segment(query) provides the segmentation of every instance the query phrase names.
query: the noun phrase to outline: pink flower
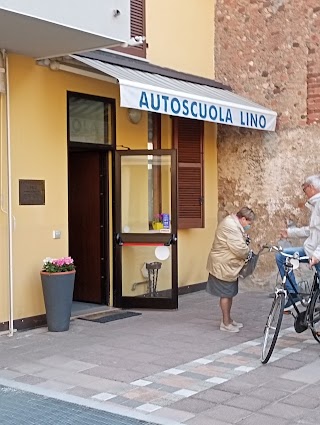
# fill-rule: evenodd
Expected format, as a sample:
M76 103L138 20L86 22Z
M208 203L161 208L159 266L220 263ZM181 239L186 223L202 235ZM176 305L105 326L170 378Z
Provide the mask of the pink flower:
M67 256L69 257L63 257L55 259L48 257L43 261L43 266L42 271L50 273L57 273L62 272L71 271L75 270L74 261L71 257Z

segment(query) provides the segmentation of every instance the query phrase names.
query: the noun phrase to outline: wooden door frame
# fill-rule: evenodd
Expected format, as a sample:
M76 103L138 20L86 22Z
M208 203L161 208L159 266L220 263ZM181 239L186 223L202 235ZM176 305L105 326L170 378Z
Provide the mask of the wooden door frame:
M100 189L102 186L105 190L105 198L103 203L100 202L100 224L103 217L104 225L104 231L102 237L100 234L100 250L103 263L101 266L101 276L104 276L104 284L102 284L101 291L102 304L110 305L111 301L110 296L110 272L112 264L110 245L110 216L109 212L110 208L110 204L109 200L111 191L114 189L110 187L110 157L112 162L111 167L112 179L114 182L114 154L116 143L116 100L112 98L98 96L79 92L67 91L67 138L68 154L72 151L84 152L93 151L99 153L100 159L100 171L104 170L104 176L101 176L100 183ZM110 144L97 144L78 142L73 142L70 139L70 132L69 123L70 119L69 112L69 102L70 96L105 102L105 108L111 104L111 122L110 135L111 137ZM105 136L107 139L107 128L105 128ZM68 179L69 182L69 174Z

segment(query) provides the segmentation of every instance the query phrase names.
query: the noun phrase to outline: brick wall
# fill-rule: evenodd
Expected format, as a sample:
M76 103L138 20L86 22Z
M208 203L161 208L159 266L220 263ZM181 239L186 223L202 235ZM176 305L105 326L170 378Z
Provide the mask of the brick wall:
M310 8L309 10L310 14L310 18L309 22L310 26L310 36L307 44L308 50L307 75L307 124L318 123L320 120L320 3L319 6Z
M218 131L219 208L221 216L247 203L257 212L258 218L252 230L252 235L256 245L267 241L277 242L280 229L286 226L287 221L293 221L299 225L308 223L309 212L304 205L305 199L300 186L306 176L320 172L320 163L318 155L320 143L320 6L319 0L216 0L215 79L231 86L235 92L274 110L278 113L277 132L261 132L220 125ZM276 273L273 258L264 256L252 281L257 285L267 285L266 276ZM293 241L297 246L302 241Z

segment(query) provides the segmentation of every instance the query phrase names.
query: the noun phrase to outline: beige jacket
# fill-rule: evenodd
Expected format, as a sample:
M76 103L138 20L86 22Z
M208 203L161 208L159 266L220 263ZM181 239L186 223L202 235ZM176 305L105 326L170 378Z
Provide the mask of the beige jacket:
M238 219L235 215L229 215L221 221L217 228L214 240L208 257L207 266L208 272L219 279L228 282L235 281L238 277L240 271L244 264L249 252L249 248L245 240L244 231Z

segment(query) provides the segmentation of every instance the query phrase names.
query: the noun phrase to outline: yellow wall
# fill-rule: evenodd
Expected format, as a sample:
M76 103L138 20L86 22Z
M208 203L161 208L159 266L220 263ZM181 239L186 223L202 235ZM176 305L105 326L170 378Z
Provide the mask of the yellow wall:
M147 53L147 57L150 62L177 70L210 78L213 78L214 73L214 14L215 2L211 0L148 0L146 3L146 35L148 46Z
M20 56L9 56L11 134L12 152L12 195L13 213L16 223L13 238L14 257L13 261L14 275L14 318L17 319L45 313L39 274L43 259L48 256L55 257L68 255L67 164L67 91L71 91L114 98L117 100L117 143L137 148L145 148L147 144L147 117L145 113L139 126L134 126L128 122L126 109L119 107L119 87L113 84L60 71L53 71L36 65L34 60ZM46 201L44 206L19 206L19 179L34 179L45 180ZM6 248L8 239L7 234L7 216L1 211L1 278L0 321L8 321L8 304L7 291L8 285ZM62 230L62 239L52 239L52 230ZM5 170L6 159L2 154L1 161L1 171ZM7 191L5 186L1 195L6 204Z
M7 187L7 174L6 159L7 155L6 144L6 137L7 137L5 121L6 121L6 99L4 95L0 93L0 169L0 203L1 207L0 212L0 322L4 318L8 318L9 307L9 295L8 272L8 217L6 213L8 209L8 204L7 200L3 195Z
M11 54L9 58L11 134L12 152L12 198L15 226L13 237L14 319L44 314L44 308L39 271L46 256L56 257L68 255L68 218L67 133L67 91L116 98L117 129L117 145L124 145L134 149L146 148L148 140L147 125L147 114L143 112L141 122L135 126L127 120L127 109L119 107L119 87L106 82L61 71L55 71L36 65L33 59ZM211 14L211 2L204 0L205 8L195 0L190 0L190 8L183 8L184 0L176 0L173 5L167 0L161 2L147 2L149 59L158 64L208 77L212 77L213 31L213 9ZM178 231L179 287L206 280L207 274L205 268L207 255L211 244L216 223L217 211L216 126L205 122L205 228ZM7 250L8 236L7 215L1 210L0 215L0 279L0 322L8 320L8 259ZM19 206L19 179L34 179L45 180L46 202L44 206ZM2 147L1 154L1 167L2 185L1 190L2 208L7 206L4 97L0 106ZM162 116L162 148L172 148L172 132L170 116ZM170 48L163 49L164 41L155 33L162 34L161 14L165 15L166 32L163 37L171 40ZM186 42L181 45L182 29L193 22L193 31L185 31ZM62 238L56 240L52 238L52 230L61 230ZM178 6L185 13L176 20Z

